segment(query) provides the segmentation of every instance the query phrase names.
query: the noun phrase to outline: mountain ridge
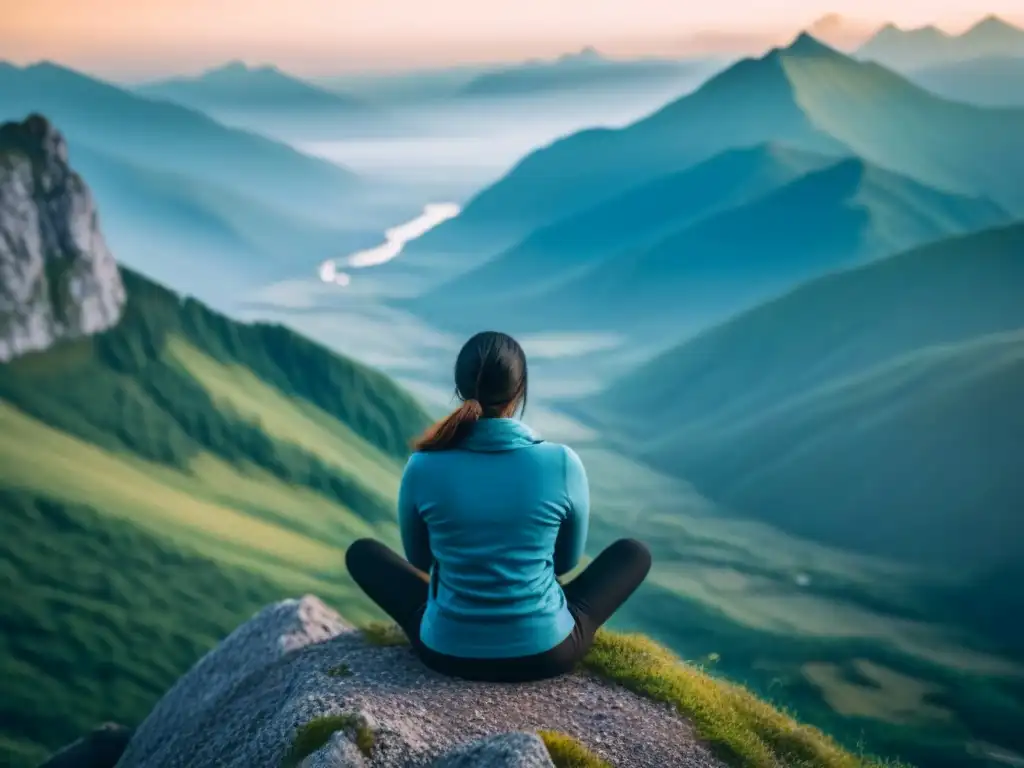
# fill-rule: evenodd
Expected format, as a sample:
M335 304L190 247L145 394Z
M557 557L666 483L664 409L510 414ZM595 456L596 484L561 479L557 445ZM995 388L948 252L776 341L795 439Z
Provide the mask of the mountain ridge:
M657 239L653 244L621 251L582 267L572 277L535 294L478 302L468 314L451 291L440 290L434 300L411 304L429 320L457 327L469 315L477 322L504 325L520 333L547 330L606 330L642 339L656 332L661 338L681 338L806 279L865 260L881 257L945 236L1006 222L1010 215L989 200L947 194L853 157L826 164L738 206L712 213ZM447 304L435 300L445 294Z
M342 113L348 110L365 110L368 105L353 96L334 91L329 91L314 84L293 76L273 65L251 66L236 60L207 70L195 76L181 76L146 83L133 89L136 93L168 100L200 110L221 108L227 109L289 108L334 111Z
M1016 177L1007 162L1024 172L1024 111L989 110L945 101L877 65L857 62L803 34L787 49L775 49L759 59L746 59L711 78L700 89L621 129L589 129L559 140L523 158L510 172L471 200L460 215L409 246L409 256L444 252L460 262L445 278L481 263L480 249L487 248L487 258L512 246L533 230L593 206L660 175L687 168L727 149L777 140L805 150L837 155L858 155L882 167L952 191L990 196L1005 207L1024 212L1024 193L1011 179Z
M649 87L679 80L681 90L683 82L699 74L712 71L717 66L714 61L701 59L638 58L622 59L606 57L591 45L577 52L565 54L553 60L529 61L518 65L499 68L477 75L459 89L458 96L462 98L475 98L531 96L562 92L581 92L619 89L630 86L636 88Z
M301 153L288 146L250 132L224 126L200 112L167 102L148 99L59 65L44 63L23 68L11 67L0 73L0 119L20 119L29 112L42 112L64 133L73 151L79 143L154 170L185 174L254 197L269 205L315 217L350 199L362 184L353 172Z
M444 284L411 304L436 305L442 296L464 302L468 296L496 298L536 291L538 284L561 282L575 270L590 268L599 260L627 247L636 247L716 211L733 207L793 178L802 170L809 170L832 162L829 158L775 143L729 150L679 172L663 176L598 205L539 229L509 250Z
M991 13L960 34L951 34L931 26L903 29L891 23L886 25L854 52L858 58L875 61L900 70L904 70L968 60L986 56L1024 55L1024 30Z
M1006 547L992 549L1009 509L1004 502L1018 494L1000 450L1024 425L1008 397L1024 375L1024 314L1015 298L1024 284L1024 225L1012 224L945 240L809 282L710 329L626 376L590 402L592 416L612 431L625 430L654 465L681 474L740 514L755 516L817 540L833 541L839 536L870 552L938 561L955 555L977 570L987 562L985 552L1006 554ZM947 537L933 531L952 532L967 512L978 516L977 529ZM657 427L637 415L649 400L667 403L657 414ZM926 541L894 529L911 523L935 528ZM915 462L922 481L902 486L895 477L910 471L907 462ZM890 502L895 511L887 522L878 517ZM835 509L836 520L809 510ZM856 489L865 472L877 481ZM863 513L871 509L873 526L863 526ZM991 438L992 450L980 446L985 434ZM976 510L971 498L991 500Z
M980 232L968 233L919 247L891 257L818 278L719 325L649 363L629 377L667 383L672 370L696 382L698 378L696 367L709 356L712 346L739 347L745 324L760 326L784 341L789 329L798 329L808 346L787 348L786 356L801 355L797 363L774 363L780 372L787 367L814 383L878 363L917 347L967 340L973 335L996 333L1024 326L1024 312L1014 310L1009 295L1019 277L1002 280L1003 271L1022 268L1014 250L1017 244L1024 244L1024 224L1009 224ZM877 337L879 344L872 346L850 341L842 354L826 357L830 335L855 334L863 323L870 323L859 335L890 324L913 340L910 344L895 335ZM727 395L716 393L715 388L729 389L720 383L697 396L675 400L677 407L690 403L673 417L685 423L726 405ZM660 397L664 392L638 386L627 379L595 398L595 403L623 400L627 410L637 405L631 392ZM955 287L964 311L943 324L936 319L947 314L947 307L928 300ZM971 256L977 252L992 266L982 290L968 277L975 264ZM849 317L835 313L833 325L821 325L821 314L841 301L857 312ZM730 387L752 379L756 367L764 366L766 359L752 356ZM876 293L887 302L881 308L872 302L848 299L844 292L857 290L859 296ZM906 283L909 303L929 312L919 315L903 313L904 296L896 289ZM1001 301L972 302L973 294L983 292L1004 295ZM909 275L922 270L937 276L930 282L909 279ZM968 336L948 334L958 322L971 329ZM784 323L774 319L786 311ZM734 359L740 364L745 358L737 353ZM848 354L853 362L839 364ZM777 381L777 371L767 378Z

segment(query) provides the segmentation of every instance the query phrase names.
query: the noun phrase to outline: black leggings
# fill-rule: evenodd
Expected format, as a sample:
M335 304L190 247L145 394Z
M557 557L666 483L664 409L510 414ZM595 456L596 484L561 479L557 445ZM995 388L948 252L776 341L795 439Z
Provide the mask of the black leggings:
M519 682L551 678L571 671L589 650L596 632L644 581L651 566L651 556L646 546L632 539L619 539L602 552L575 578L563 587L569 608L576 621L570 636L553 649L531 656L497 659L475 659L447 656L427 648L420 639L420 625L428 599L429 577L380 542L369 538L353 542L346 554L346 564L352 578L369 597L401 627L424 664L440 673L465 679L498 682Z

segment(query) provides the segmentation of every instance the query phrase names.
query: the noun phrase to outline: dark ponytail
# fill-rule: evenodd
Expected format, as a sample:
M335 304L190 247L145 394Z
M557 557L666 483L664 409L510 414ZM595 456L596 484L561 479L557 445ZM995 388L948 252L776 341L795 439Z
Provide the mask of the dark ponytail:
M471 430L473 425L482 418L509 418L519 409L525 409L527 393L527 367L525 354L519 344L510 335L494 332L484 332L474 336L464 345L457 358L455 368L456 393L463 401L459 408L427 429L412 445L415 451L438 451L456 448Z
M471 426L483 416L483 409L480 403L474 399L470 399L463 402L460 407L443 419L437 422L427 429L425 433L414 442L414 449L418 451L437 451L452 447L461 441Z

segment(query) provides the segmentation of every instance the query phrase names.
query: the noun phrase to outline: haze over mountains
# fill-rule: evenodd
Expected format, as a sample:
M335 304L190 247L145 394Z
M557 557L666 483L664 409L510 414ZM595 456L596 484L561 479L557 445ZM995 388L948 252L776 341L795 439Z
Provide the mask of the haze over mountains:
M1011 211L1024 211L1024 191L1014 180L1023 169L1024 111L985 110L940 99L886 69L850 59L803 34L790 47L770 52L763 58L745 60L714 77L699 90L622 129L582 131L527 156L509 174L471 200L461 215L413 244L407 253L424 263L441 253L451 272L463 270L515 244L536 229L582 211L662 175L685 168L730 148L773 142L836 156L855 154L869 162L948 191L987 196Z
M665 59L649 59L617 60L606 57L591 46L573 54L567 54L552 61L534 61L478 75L459 89L459 96L475 98L501 98L519 96L533 96L561 92L568 96L579 97L594 93L625 91L636 88L665 90L670 92L674 86L682 90L687 81L707 76L721 65L714 59L677 60Z
M628 96L630 90L667 91L665 99L671 98L671 88L676 85L682 90L695 78L708 75L723 65L726 57L674 58L617 58L608 56L591 45L551 59L537 59L505 64L469 64L437 69L414 70L410 72L354 74L314 78L313 82L325 88L369 102L382 104L440 102L450 99L469 100L496 100L509 97L538 97L557 95L577 100L613 93Z
M889 67L903 71L918 69L925 67L992 57L1024 57L1024 31L996 16L987 16L959 35L951 35L933 26L904 30L890 24L883 27L855 53L858 58L877 62Z
M147 99L54 64L45 63L22 68L0 65L0 118L20 119L32 112L44 113L65 130L72 148L81 144L153 170L181 174L252 197L264 203L305 215L322 216L327 208L343 205L359 187L355 175L337 166L306 156L283 144L253 134L224 127L202 113L165 102Z
M694 93L621 130L584 131L530 155L502 179L473 199L459 216L411 244L392 272L414 274L429 291L402 303L431 322L462 332L481 322L521 332L607 330L644 337L677 338L817 274L949 236L1003 223L1024 210L1024 200L1007 167L1024 171L1024 110L997 111L948 102L875 65L857 62L803 35L789 47L731 67Z
M222 111L258 111L288 108L299 110L319 110L342 113L365 107L364 103L353 97L323 89L287 74L272 65L251 67L240 61L234 61L192 77L177 77L145 84L134 89L141 94L176 102L199 110Z
M229 125L236 125L289 138L312 138L394 130L393 116L384 114L365 100L346 93L327 89L290 75L271 65L251 67L242 62L234 61L191 77L178 77L141 85L133 89L138 93L151 98L169 101L204 112Z
M251 132L229 128L198 111L167 102L143 97L54 64L45 63L22 68L0 63L0 119L21 119L33 112L47 115L67 133L72 157L87 172L109 225L107 234L115 250L130 255L128 263L161 278L181 277L180 288L201 292L208 300L226 299L225 291L252 286L255 280L279 279L307 265L311 268L339 249L365 247L373 243L366 207L354 205L367 196L367 186L352 172Z
M130 256L128 262L154 279L175 283L196 296L220 304L243 291L293 276L299 269L312 267L342 250L363 248L377 240L375 230L360 231L308 218L272 206L230 188L199 182L185 174L150 169L80 144L72 150L72 160L91 181L94 192L104 206L104 225L115 249Z

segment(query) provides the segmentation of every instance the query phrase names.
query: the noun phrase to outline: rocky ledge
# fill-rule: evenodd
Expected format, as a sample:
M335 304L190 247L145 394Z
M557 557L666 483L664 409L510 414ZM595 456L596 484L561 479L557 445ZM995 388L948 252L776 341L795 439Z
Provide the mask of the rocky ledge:
M210 651L164 696L132 736L118 763L118 768L200 768L204 766L300 766L304 768L362 768L395 766L551 768L557 764L629 767L718 768L720 764L676 710L584 672L545 682L510 685L477 683L441 677L422 666L406 645L387 645L354 628L316 598L309 596L268 606ZM561 754L574 754L575 764L562 761Z
M688 664L643 636L601 632L579 671L555 680L528 684L487 684L442 677L422 666L393 626L356 629L313 596L268 605L204 656L169 690L135 732L108 724L56 754L43 768L294 768L719 768L786 768L884 768L894 763L847 751L819 730L801 724L747 690Z

